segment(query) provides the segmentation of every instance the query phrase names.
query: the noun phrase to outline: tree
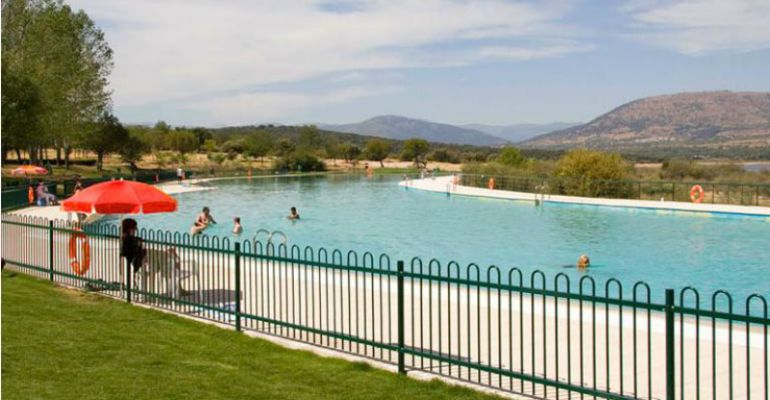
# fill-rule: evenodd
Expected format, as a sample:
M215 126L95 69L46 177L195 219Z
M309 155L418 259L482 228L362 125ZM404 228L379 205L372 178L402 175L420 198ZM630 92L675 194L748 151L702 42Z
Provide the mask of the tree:
M203 147L206 152L210 154L211 153L215 151L217 147L217 142L213 139L208 139L203 143Z
M553 174L555 180L554 184L559 187L560 191L566 194L579 196L602 197L622 197L631 189L629 183L624 181L632 168L619 154L609 153L585 149L575 149L568 152L558 160L556 168Z
M505 146L502 150L499 155L494 160L506 166L519 167L523 165L526 161L526 159L518 148L510 146Z
M384 168L383 160L387 157L390 151L391 147L390 143L384 140L380 139L372 139L367 142L364 153L367 159L374 161L379 161L382 168Z
M82 138L82 133L92 127L103 111L109 108L110 99L107 78L112 68L112 52L105 40L103 34L83 11L75 12L60 0L9 0L2 3L2 48L3 74L21 71L38 90L40 103L40 128L34 135L35 142L26 142L31 158L38 159L44 148L54 147L57 151L57 161L61 160L61 151L64 150L65 164L69 164L69 154Z
M132 172L136 170L136 163L141 160L142 156L147 153L148 149L145 144L138 138L134 136L129 136L125 143L118 152L124 162L128 163Z
M175 130L168 133L166 139L167 146L171 149L176 151L182 154L186 154L195 151L199 148L199 141L195 134L189 131L183 130Z
M18 75L11 71L3 71L2 78L2 125L0 131L2 135L2 161L5 162L8 150L15 150L20 163L22 162L20 150L30 147L40 133L41 104L39 90L29 78L22 75Z
M361 149L353 143L345 143L340 146L340 152L346 162L352 162L357 159L357 158L361 153Z
M405 141L402 152L402 159L414 161L415 166L419 168L421 164L425 166L425 156L429 150L429 145L427 141L423 139L419 139L413 138Z
M129 140L129 133L112 113L108 112L104 112L96 125L96 129L87 132L83 139L83 148L94 151L97 155L97 170L101 171L103 168L103 161L105 153L117 151Z
M259 159L269 154L273 147L273 140L271 135L267 132L259 130L255 132L247 137L244 142L246 155Z
M290 141L286 139L281 139L276 143L275 150L276 154L280 157L284 157L288 155L296 150L296 146Z
M311 125L307 125L300 128L299 134L298 147L309 150L317 150L320 146L320 134L316 126Z
M198 140L199 146L200 147L204 146L205 142L209 140L213 140L213 136L212 134L208 129L200 127L197 127L192 129L192 133L195 135Z

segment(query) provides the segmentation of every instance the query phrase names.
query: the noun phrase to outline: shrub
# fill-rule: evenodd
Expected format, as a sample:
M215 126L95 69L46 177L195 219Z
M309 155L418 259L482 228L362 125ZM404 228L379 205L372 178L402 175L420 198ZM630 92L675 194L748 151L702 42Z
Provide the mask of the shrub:
M439 148L430 153L428 157L429 160L437 162L456 163L460 163L460 157L457 151L451 149L443 148Z
M510 146L506 146L495 158L495 161L501 164L509 166L516 167L523 165L527 160L522 154L518 148Z
M551 183L553 190L555 186L560 193L579 196L598 197L626 197L632 189L632 185L625 180L632 168L619 154L609 153L585 149L576 149L570 151L560 158L555 169Z
M325 171L326 169L324 162L308 151L296 151L275 160L273 168L277 171L295 171L299 172L320 171Z

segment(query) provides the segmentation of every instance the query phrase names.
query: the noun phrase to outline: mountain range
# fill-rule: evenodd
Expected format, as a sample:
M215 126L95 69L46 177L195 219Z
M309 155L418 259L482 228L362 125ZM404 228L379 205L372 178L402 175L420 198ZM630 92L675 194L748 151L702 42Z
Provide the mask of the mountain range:
M528 139L537 135L577 125L577 123L525 124L505 125L507 126L481 124L453 125L393 115L383 115L374 117L358 123L342 124L318 124L319 128L332 131L342 132L400 140L404 140L412 138L421 138L430 142L484 146L499 146Z
M523 124L503 125L469 124L459 126L463 128L484 132L506 140L512 143L516 143L527 140L539 135L568 128L574 126L581 124L577 122L553 122L555 123L537 124Z
M520 144L526 147L557 149L584 147L622 151L644 149L704 148L709 149L741 148L752 149L770 148L770 93L717 91L713 92L681 93L644 98L626 103L587 123L534 137Z

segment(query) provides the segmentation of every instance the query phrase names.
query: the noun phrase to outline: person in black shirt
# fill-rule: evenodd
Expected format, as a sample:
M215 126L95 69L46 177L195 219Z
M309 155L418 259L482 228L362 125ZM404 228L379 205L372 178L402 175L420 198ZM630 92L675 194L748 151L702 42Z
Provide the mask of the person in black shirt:
M136 220L130 218L123 220L121 235L121 248L120 255L126 259L128 263L132 266L134 273L138 272L142 267L146 253L146 251L143 246L141 239L136 236L137 226Z

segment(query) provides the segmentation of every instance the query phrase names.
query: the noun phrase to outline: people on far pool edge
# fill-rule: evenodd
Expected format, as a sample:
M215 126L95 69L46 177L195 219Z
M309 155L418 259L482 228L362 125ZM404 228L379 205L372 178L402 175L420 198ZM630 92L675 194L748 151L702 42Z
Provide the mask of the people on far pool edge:
M242 233L243 229L241 222L239 217L235 217L234 220L234 222L233 233L237 235Z
M210 213L210 209L207 207L203 207L202 212L198 216L195 221L191 229L191 234L195 235L200 233L204 230L211 224L217 224L213 217Z
M581 270L587 269L590 265L590 261L589 257L585 254L584 254L579 257L577 264L577 268Z
M290 220L299 220L300 218L300 216L297 211L296 207L291 207L289 216L287 218Z

